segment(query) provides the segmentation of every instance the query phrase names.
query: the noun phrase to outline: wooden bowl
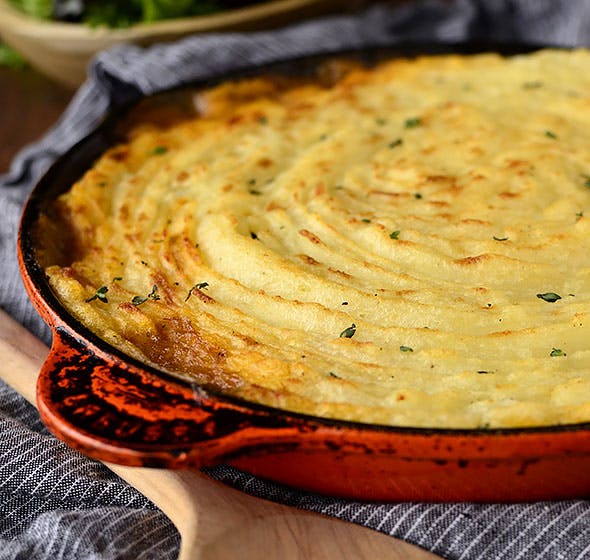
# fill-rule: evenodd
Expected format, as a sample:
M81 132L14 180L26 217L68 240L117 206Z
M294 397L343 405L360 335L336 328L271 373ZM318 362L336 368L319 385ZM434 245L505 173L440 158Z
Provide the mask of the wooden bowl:
M77 87L85 80L88 61L99 51L123 42L144 45L177 39L191 34L218 31L248 31L264 29L340 10L360 7L361 1L344 2L340 0L277 0L262 2L243 8L230 10L210 15L167 20L148 24L138 24L124 29L111 29L104 27L92 28L84 24L77 24L42 21L24 14L12 6L8 0L0 0L0 36L9 45L21 53L33 67L49 77L69 87Z

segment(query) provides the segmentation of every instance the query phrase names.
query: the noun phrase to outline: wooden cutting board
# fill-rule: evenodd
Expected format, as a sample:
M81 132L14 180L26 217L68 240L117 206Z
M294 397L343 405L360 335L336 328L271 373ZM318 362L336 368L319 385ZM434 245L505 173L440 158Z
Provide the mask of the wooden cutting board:
M182 539L180 560L270 559L352 560L375 559L410 560L433 560L439 557L400 540L354 524L285 506L250 496L213 480L198 472L177 471L131 467L108 464L111 469L155 503L172 521L178 529ZM35 387L37 374L48 352L47 347L12 319L0 310L0 377L35 406Z

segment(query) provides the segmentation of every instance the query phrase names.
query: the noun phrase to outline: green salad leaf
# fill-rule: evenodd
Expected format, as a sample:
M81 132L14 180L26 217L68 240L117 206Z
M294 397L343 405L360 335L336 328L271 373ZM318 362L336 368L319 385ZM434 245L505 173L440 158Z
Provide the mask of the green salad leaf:
M16 51L4 43L0 42L0 67L3 66L16 69L24 68L27 64L24 58Z
M53 0L12 0L13 5L26 14L39 19L51 19L53 12Z
M108 0L104 1L94 0L80 1L81 8L73 11L61 0L10 0L15 7L30 16L40 19L64 19L68 21L81 21L92 27L104 26L114 28L127 27L137 23L149 23L162 20L182 17L206 15L225 9L255 3L255 0L250 1L210 0L130 0L123 2L116 0ZM69 15L63 17L62 13Z

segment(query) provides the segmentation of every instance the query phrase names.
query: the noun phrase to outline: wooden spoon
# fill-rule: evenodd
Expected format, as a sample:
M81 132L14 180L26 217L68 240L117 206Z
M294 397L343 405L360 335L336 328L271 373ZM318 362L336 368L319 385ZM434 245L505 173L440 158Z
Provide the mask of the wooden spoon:
M181 535L180 560L208 560L277 558L327 560L365 559L420 560L433 560L440 557L397 539L360 526L253 497L219 483L198 472L178 471L132 467L108 464L111 469L155 503L175 524ZM34 405L36 377L48 352L47 347L7 315L0 310L0 377Z

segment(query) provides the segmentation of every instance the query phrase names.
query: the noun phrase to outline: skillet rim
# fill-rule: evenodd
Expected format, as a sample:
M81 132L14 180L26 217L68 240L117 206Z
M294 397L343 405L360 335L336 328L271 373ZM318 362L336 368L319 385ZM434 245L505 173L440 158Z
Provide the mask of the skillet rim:
M468 42L464 43L401 43L325 52L256 65L232 72L221 72L207 79L184 83L146 96L137 91L128 91L126 101L108 113L96 127L55 160L33 187L23 208L18 231L18 247L20 271L26 285L27 278L39 297L33 303L45 322L50 326L53 337L59 329L82 341L100 355L114 357L117 362L131 365L165 381L189 386L205 398L279 417L290 418L322 427L403 435L475 437L512 436L523 434L552 434L568 432L590 432L590 421L578 423L527 427L492 428L450 428L395 426L329 418L305 414L253 402L200 385L184 377L166 372L127 355L97 336L66 310L50 288L43 270L36 259L33 226L46 204L65 191L86 171L98 155L122 139L117 137L116 127L121 118L128 114L140 101L213 86L224 81L271 73L286 73L291 76L301 76L316 69L324 62L334 59L353 59L367 65L390 58L427 55L496 53L505 56L516 56L547 48L569 49L570 47L513 43ZM45 313L41 313L40 306L44 308ZM62 323L56 324L55 317Z

